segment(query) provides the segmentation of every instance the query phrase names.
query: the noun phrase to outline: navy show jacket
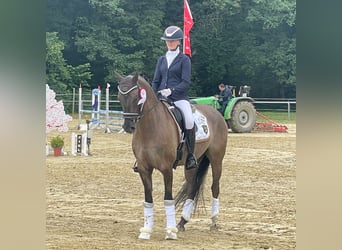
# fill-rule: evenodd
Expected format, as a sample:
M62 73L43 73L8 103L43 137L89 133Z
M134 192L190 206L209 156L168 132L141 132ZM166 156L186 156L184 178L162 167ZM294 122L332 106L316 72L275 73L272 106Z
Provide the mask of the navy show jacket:
M191 62L189 57L180 52L175 58L168 69L167 64L167 60L165 54L158 59L154 75L152 82L152 89L156 92L163 89L170 88L172 93L168 98L172 101L185 100L189 100L188 91L190 86L191 78Z

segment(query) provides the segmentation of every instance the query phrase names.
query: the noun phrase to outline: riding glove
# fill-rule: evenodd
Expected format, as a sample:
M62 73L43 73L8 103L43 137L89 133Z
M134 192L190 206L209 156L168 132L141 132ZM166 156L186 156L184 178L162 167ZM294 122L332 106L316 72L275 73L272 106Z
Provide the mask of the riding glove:
M166 89L163 89L159 91L162 96L166 98L170 95L172 94L170 93L172 93L170 88Z

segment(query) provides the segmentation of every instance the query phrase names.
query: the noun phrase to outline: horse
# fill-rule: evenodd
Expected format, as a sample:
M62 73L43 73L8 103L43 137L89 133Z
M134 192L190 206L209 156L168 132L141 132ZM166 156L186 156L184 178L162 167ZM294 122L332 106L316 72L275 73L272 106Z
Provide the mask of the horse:
M154 222L152 187L152 174L155 169L160 171L163 177L164 185L164 204L166 216L166 234L165 239L176 240L178 231L185 231L184 225L190 221L191 215L196 208L198 199L202 194L204 180L210 164L212 168L212 181L211 190L212 194L211 223L210 229L218 229L219 200L218 198L220 190L219 183L222 172L222 162L225 154L228 136L227 126L223 117L217 110L208 105L193 105L193 108L202 114L202 119L208 123L200 126L207 138L203 139L196 139L194 152L198 163L197 167L190 169L184 167L185 181L174 199L172 191L174 166L184 165L185 160L183 156L177 163L177 149L182 139L182 133L168 106L158 96L147 81L137 73L124 76L114 72L118 82L118 99L122 107L124 119L123 128L125 132L132 133L132 148L138 168L138 172L144 188L144 225L140 230L139 239L150 240ZM179 223L176 226L176 208L182 208L180 205L184 205ZM182 155L186 155L187 150L184 146Z

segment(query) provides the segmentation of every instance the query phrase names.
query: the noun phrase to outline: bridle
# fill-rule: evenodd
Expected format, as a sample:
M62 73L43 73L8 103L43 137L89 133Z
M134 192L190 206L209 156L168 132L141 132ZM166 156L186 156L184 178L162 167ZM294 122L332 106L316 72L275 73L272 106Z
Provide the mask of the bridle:
M139 113L129 113L123 112L123 116L126 120L127 119L137 120L140 115ZM131 91L139 87L137 86L139 85L136 85L132 87L126 91L122 91L119 86L119 84L117 87L120 94L124 95L122 96L127 96Z
M131 119L135 121L133 122L136 122L144 117L144 116L155 108L159 102L158 99L146 112L145 110L145 114L142 114L144 103L140 104L141 106L139 112L140 113L128 113L124 112L122 116L126 119ZM141 88L139 84L137 83L138 84L125 91L123 91L121 90L119 85L117 86L119 93L123 95L123 96L127 96L133 90L138 88L139 92Z

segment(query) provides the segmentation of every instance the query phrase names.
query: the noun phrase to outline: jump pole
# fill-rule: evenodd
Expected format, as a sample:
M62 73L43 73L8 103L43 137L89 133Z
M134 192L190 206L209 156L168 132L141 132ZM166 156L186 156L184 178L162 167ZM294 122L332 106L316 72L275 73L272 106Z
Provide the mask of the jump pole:
M78 128L80 128L81 118L82 102L82 86L80 83L79 88L79 100L78 115L79 113L78 118Z
M120 111L111 111L109 108L110 99L109 101L110 96L109 92L110 88L110 84L108 83L107 82L106 93L106 97L105 104L106 108L107 109L103 110L100 109L101 105L101 93L100 86L98 86L98 88L92 90L92 106L95 104L96 96L98 101L96 109L88 110L84 110L82 109L83 105L82 94L82 87L80 83L79 88L79 101L78 124L78 128L79 130L81 126L81 122L82 114L85 113L91 113L92 115L92 120L93 124L92 129L100 125L101 121L101 113L105 115L105 132L110 134L111 130L109 126L113 124L111 123L110 124L110 119L114 119L109 115L112 113L117 115L123 113ZM121 126L121 124L114 124L116 126Z
M110 130L108 125L109 123L109 91L110 85L111 84L107 83L106 92L106 107L105 116L106 114L105 130L106 133L110 133Z

